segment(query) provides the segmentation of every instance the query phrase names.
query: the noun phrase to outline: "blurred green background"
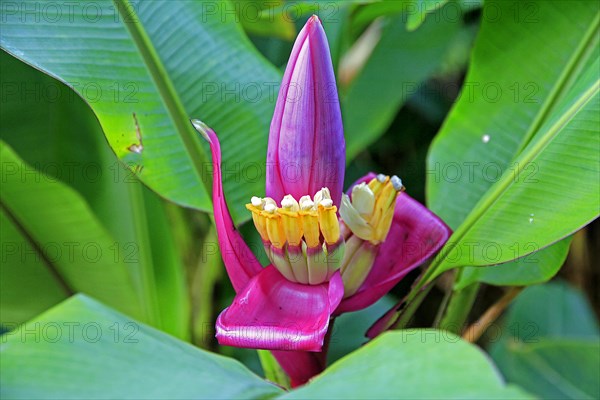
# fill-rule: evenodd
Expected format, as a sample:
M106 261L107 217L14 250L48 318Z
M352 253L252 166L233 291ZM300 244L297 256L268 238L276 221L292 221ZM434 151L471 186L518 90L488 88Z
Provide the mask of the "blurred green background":
M0 284L2 327L7 332L78 292L87 293L122 312L194 345L238 358L255 371L261 371L256 351L219 347L215 343L213 323L218 313L230 303L234 294L221 263L209 209L210 169L200 149L207 155L207 144L186 137L190 128L174 122L196 171L176 149L171 158L169 141L156 132L171 123L155 116L159 107L167 107L171 116L182 110L177 103L144 107L156 93L182 92L184 116L204 119L221 135L225 162L230 161L225 188L236 222L259 258L266 262L259 239L242 206L247 198L264 190L264 176L249 178L251 166L264 161L269 123L276 98L262 93L256 102L252 89L266 90L262 80L277 87L297 33L311 13L319 14L329 39L343 113L348 155L347 185L369 171L400 175L411 196L427 204L426 183L438 175L426 163L431 145L459 97L482 24L503 23L484 16L483 1L354 2L346 1L272 2L239 0L231 2L175 3L172 10L157 4L132 3L135 14L146 23L146 32L128 31L139 41L149 40L159 43L158 57L163 58L172 83L154 86L136 75L155 73L131 68L131 76L110 78L110 61L121 67L124 61L111 52L130 53L117 32L93 48L69 47L60 35L71 35L77 24L30 24L12 19L19 12L5 7L2 16L13 22L6 26L0 58L1 81L0 138L7 144L2 149L2 184L23 183L22 190L2 190L2 264ZM574 234L566 261L544 276L547 281L558 271L559 282L546 287L574 296L586 321L600 316L600 230L596 221ZM330 359L337 359L364 344L364 331L410 289L419 272L414 271L386 297L366 310L343 316L335 326ZM452 291L453 275L448 271L438 281L410 325L418 328L432 325L445 294ZM510 16L514 23L551 23L540 2L521 5L513 1ZM466 322L471 322L503 295L502 285L482 284ZM597 21L597 10L576 27L553 23L558 35L585 41L583 47L597 48L597 39L580 39ZM160 32L181 29L182 43L161 42ZM581 51L581 69L597 59L597 50ZM579 2L572 15L594 9L593 2ZM22 40L20 28L36 37L28 45ZM132 144L143 144L144 154L129 150ZM444 199L437 199L438 212L444 216ZM18 46L23 46L22 61L14 57ZM166 23L172 15L180 15L176 25ZM45 27L55 42L43 40ZM198 31L186 19L200 21ZM529 89L523 85L519 96L527 96ZM503 342L490 340L500 355L499 347ZM491 338L485 335L480 343L486 347ZM69 82L70 87L40 70ZM508 375L509 380L519 382L519 376ZM142 52L140 59L156 56ZM235 165L247 157L248 164Z

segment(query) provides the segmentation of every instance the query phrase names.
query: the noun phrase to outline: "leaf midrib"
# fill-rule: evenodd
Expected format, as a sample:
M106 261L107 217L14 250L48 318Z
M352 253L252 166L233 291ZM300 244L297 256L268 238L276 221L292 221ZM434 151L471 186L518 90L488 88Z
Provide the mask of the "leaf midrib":
M596 16L590 25L579 45L572 55L546 99L544 103L526 132L524 137L520 145L515 153L518 156L527 146L539 130L547 120L549 115L559 101L563 98L565 93L570 89L572 81L569 77L585 60L600 24L600 14L596 14Z
M72 296L75 292L59 272L57 268L47 256L39 244L29 233L21 221L4 201L0 201L0 209L12 223L29 245L33 248L56 282L67 296Z
M578 388L570 381L566 379L543 358L538 354L534 352L532 348L527 348L529 349L518 351L524 356L526 361L528 361L531 366L536 367L538 371L546 380L550 384L554 383L554 387L561 392L565 397L576 398L589 398L587 393L584 392Z
M203 165L206 165L207 157L196 134L192 130L186 111L164 65L143 26L139 20L139 15L132 19L131 12L133 8L128 0L113 0L115 6L139 53L157 89L183 143L187 153L190 157L197 177L203 184L203 189L207 198L212 188L202 179L203 173Z
M577 98L564 114L550 127L541 139L518 157L519 161L513 171L518 177L523 171L552 141L561 131L564 126L587 104L598 91L600 87L600 79L596 79L593 84ZM510 173L504 175L496 185L492 186L475 206L471 212L451 237L449 242L458 245L487 210L510 188L513 181ZM440 265L443 265L447 257L439 257L434 260L424 276L419 283L431 282L434 277L438 275L437 271Z

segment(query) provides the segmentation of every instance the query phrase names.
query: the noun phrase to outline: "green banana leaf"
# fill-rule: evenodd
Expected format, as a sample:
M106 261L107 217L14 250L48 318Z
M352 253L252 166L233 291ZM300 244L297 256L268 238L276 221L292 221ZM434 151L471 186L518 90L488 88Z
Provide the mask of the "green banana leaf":
M2 7L2 33L0 44L4 50L72 87L93 109L114 152L143 182L160 195L181 205L207 211L211 209L209 192L212 168L206 144L202 143L189 123L191 117L202 119L219 133L223 148L225 187L234 218L238 221L250 218L243 206L251 195L264 192L265 160L268 129L281 76L253 47L233 17L228 18L225 12L233 7L227 0L208 3L160 1L130 3L126 0L113 1L103 0L87 6L77 3L71 7L38 8L35 1L15 1L16 12L9 7ZM20 9L38 10L27 18L21 18Z
M557 242L597 217L598 191L598 117L598 65L597 32L599 21L598 5L591 2L535 2L535 16L524 15L516 19L509 3L489 1L484 7L501 9L503 17L496 20L484 18L460 98L431 147L428 163L428 204L456 231L436 261L436 275L453 267L494 265L520 258ZM539 271L559 270L569 245L562 241L559 248L536 254ZM552 276L553 272L532 276L529 270L517 284L539 281ZM504 270L527 266L521 262L507 265ZM483 271L481 281L496 282ZM513 63L519 59L528 60L523 63Z

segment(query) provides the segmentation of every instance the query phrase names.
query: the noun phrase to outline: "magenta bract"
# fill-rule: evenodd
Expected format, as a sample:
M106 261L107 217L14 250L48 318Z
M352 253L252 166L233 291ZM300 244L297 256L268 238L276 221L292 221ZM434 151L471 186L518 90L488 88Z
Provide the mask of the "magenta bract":
M328 329L330 316L337 307L344 293L342 281L339 272L328 282L318 285L307 285L291 282L285 278L272 266L268 266L251 280L243 290L239 292L231 306L224 310L217 319L217 338L220 344L241 347L272 350L288 350L321 351L324 339Z
M221 254L229 277L236 292L242 289L247 284L250 279L261 271L262 267L258 260L246 244L240 234L235 228L224 197L221 172L221 156L220 143L214 131L199 121L195 120L193 124L196 129L204 135L205 139L209 142L212 154L213 172L213 211Z

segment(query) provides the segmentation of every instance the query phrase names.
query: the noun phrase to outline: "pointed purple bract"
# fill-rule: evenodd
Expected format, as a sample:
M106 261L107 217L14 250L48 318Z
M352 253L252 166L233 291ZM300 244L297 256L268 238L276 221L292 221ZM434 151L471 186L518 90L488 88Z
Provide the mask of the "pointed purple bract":
M221 153L219 141L214 131L199 121L195 121L196 124L202 124L202 127L195 126L206 138L210 145L212 157L213 171L213 194L212 192L215 224L217 232L220 251L229 277L236 292L242 289L250 280L254 276L260 272L263 268L258 260L247 245L239 232L235 227L228 208L224 195L222 182L221 165Z
M325 33L318 17L313 16L308 21L296 39L281 85L273 118L271 123L267 155L266 194L279 202L284 195L291 194L297 199L304 195L312 196L323 187L329 187L334 204L339 205L343 188L345 161L345 145L341 115L335 78L329 49Z

